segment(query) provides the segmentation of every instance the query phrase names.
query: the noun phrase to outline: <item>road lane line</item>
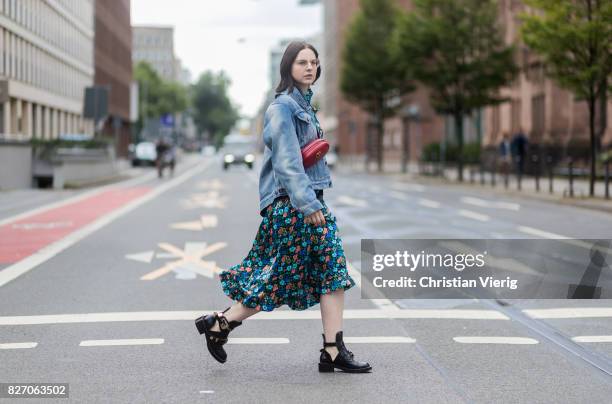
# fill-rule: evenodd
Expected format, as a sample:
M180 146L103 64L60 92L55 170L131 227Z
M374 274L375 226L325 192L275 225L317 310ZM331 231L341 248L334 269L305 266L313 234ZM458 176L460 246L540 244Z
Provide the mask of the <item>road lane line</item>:
M438 208L442 205L439 202L423 198L421 198L418 203L422 206L423 206L430 208Z
M227 343L230 344L287 344L291 341L287 338L263 338L229 338Z
M19 343L0 343L0 349L6 349L4 350L13 349L28 349L36 347L39 344L35 342L23 342Z
M211 313L216 310L182 311L117 312L86 313L24 316L0 316L0 326L5 325L11 326L22 325L57 324L115 322L168 321L187 320L191 321L205 313ZM482 309L351 309L345 309L343 319L453 319L502 320L507 320L510 318L497 310ZM312 310L299 311L289 310L275 310L271 312L261 312L249 318L251 320L308 320L321 319L319 310Z
M468 210L460 209L458 212L461 216L472 219L480 221L485 222L490 220L490 216L482 214Z
M518 337L505 337L483 336L457 336L459 337L453 337L454 342L469 344L515 344L519 345L528 344L537 344L540 342L532 338Z
M371 336L367 337L343 337L344 341L348 343L415 343L416 339L408 337L402 336Z
M152 338L150 339L119 339L97 340L84 340L80 342L79 346L85 346L89 347L96 346L117 346L140 345L157 345L165 343L163 338Z
M612 342L612 335L596 335L594 336L580 336L572 337L572 339L576 342L590 343L597 342Z
M554 233L548 232L531 227L527 226L517 226L517 229L522 232L530 235L534 235L542 238L549 239L569 239L568 237L564 236Z
M185 182L194 176L206 170L210 163L206 164L201 164L189 169L177 177L155 188L144 195L113 211L57 241L43 248L35 253L12 265L0 270L0 288L15 279L41 264L52 258L61 252L98 230L131 211L157 197L163 193Z
M487 200L471 197L461 197L460 200L462 203L469 204L476 206L488 208L498 208L511 210L518 211L520 210L520 205L515 203L506 202L500 201L493 201Z
M612 317L612 307L585 307L581 308L560 308L538 309L527 309L521 310L530 317L536 319L558 319L581 318L589 318Z
M568 244L586 249L590 251L594 249L602 252L608 254L612 254L612 249L599 245L595 244L596 239L592 240L592 242L586 242L580 239L572 239L572 238L557 234L548 232L534 228L526 226L517 226L518 230L528 234L537 236L542 238L549 239L558 240L567 244Z

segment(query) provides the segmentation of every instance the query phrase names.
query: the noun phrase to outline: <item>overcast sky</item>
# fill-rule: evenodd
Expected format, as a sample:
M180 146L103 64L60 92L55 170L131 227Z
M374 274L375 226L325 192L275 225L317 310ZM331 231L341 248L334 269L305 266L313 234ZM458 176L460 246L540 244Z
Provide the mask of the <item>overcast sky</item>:
M322 31L322 5L298 6L299 0L131 0L131 12L132 24L138 25L149 24L171 25L175 27L175 54L191 72L194 82L201 72L208 70L218 71L223 70L231 77L230 97L235 104L240 105L242 114L252 116L256 111L263 99L266 90L270 87L269 78L269 50L275 46L280 39L291 37L308 37Z

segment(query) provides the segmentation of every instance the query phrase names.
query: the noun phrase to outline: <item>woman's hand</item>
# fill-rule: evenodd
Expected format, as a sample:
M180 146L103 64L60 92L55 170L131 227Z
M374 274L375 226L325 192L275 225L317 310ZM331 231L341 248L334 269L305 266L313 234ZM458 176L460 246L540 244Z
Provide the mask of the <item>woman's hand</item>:
M326 222L323 214L321 210L319 210L305 217L304 222L307 224L312 224L316 226L321 226L325 224Z

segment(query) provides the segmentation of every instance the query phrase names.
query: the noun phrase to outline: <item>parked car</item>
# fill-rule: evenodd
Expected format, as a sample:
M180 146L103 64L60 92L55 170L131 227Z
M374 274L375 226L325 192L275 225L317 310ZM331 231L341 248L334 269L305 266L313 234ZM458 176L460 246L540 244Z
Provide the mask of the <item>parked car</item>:
M240 165L245 164L249 169L253 169L253 164L255 159L254 148L251 139L242 135L228 135L224 140L224 144L222 149L223 155L223 169L226 170L232 165Z
M147 142L141 142L136 145L133 152L131 161L133 166L138 166L143 164L152 166L156 165L157 156L156 147L155 143L146 141Z

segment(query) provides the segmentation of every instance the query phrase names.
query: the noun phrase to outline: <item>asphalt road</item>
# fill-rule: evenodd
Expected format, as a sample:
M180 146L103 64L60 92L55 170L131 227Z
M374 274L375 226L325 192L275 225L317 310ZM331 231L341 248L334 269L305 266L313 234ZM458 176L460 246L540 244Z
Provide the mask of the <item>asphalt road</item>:
M232 167L224 173L219 156L185 161L173 177L158 180L150 170L128 181L79 192L31 191L21 205L15 194L0 194L0 382L23 383L43 382L69 383L70 402L396 402L539 403L608 402L612 394L612 308L611 300L413 300L363 299L357 287L346 293L344 331L348 348L373 366L372 374L318 374L317 367L322 332L318 306L299 313L283 308L251 317L231 335L227 364L219 364L208 355L204 340L196 331L192 320L204 313L226 308L232 302L222 293L215 273L240 262L250 248L261 219L258 213L257 168ZM334 173L334 187L324 197L336 217L352 275L359 280L361 238L611 238L612 214L518 198L502 198L477 190L418 184L392 176Z

